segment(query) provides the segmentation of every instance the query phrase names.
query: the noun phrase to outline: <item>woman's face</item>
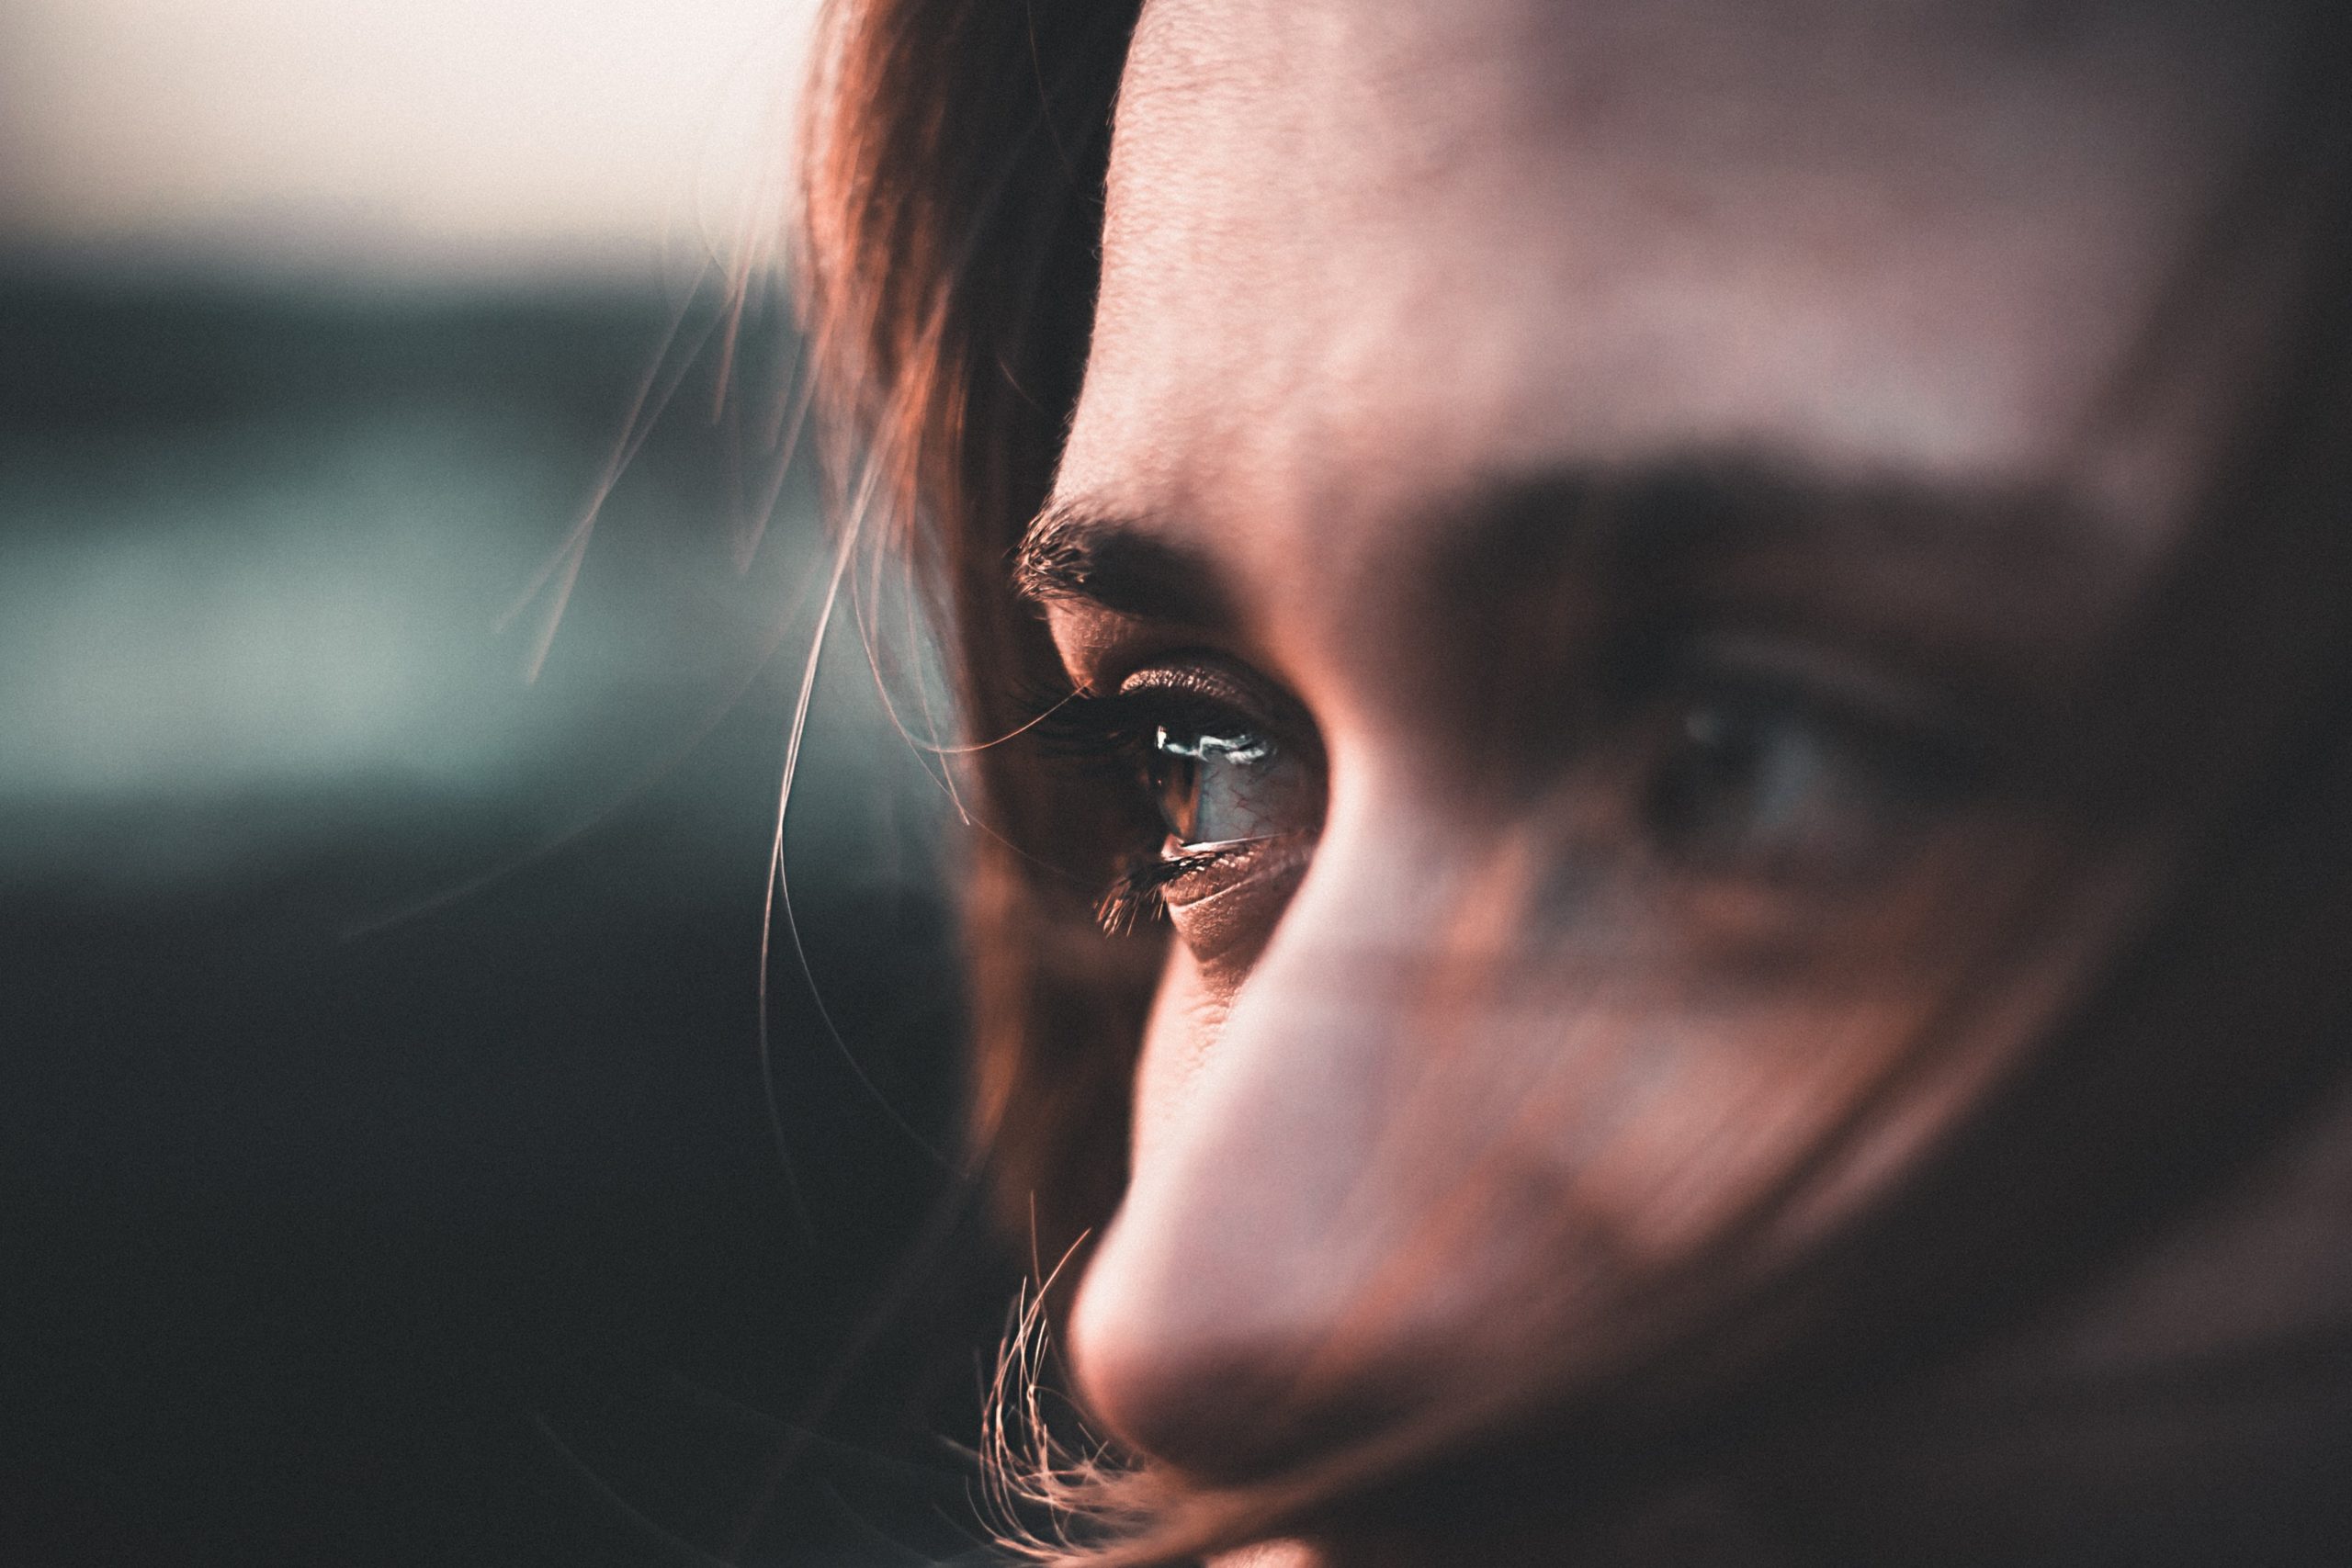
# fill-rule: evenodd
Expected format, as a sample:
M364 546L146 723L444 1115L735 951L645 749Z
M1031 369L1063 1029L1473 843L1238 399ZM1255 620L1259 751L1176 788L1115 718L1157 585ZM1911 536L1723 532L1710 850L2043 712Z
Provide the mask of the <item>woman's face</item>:
M1065 460L1023 563L1075 685L1146 755L1165 835L1121 897L1174 930L1136 1084L1133 1182L1082 1282L1072 1347L1083 1394L1121 1436L1182 1468L1241 1479L1314 1435L1401 1413L1580 1332L1620 1284L1697 1245L1815 1142L2018 919L2022 880L2054 845L2094 851L2065 895L2089 917L2150 853L2132 830L2083 819L2061 761L2102 653L2177 535L2223 393L2119 400L2127 356L2230 172L2262 60L2254 32L2126 4L2051 15L1983 5L1508 0L1150 0L1117 107L1098 323ZM2027 964L1971 1027L2007 1039L2064 980Z

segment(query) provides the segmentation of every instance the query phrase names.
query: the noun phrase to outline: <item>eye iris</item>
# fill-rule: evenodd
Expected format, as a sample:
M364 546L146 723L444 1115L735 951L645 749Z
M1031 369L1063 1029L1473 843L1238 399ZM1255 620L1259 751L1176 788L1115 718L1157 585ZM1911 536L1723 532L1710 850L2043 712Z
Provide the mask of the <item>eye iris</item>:
M1264 830L1251 802L1252 775L1274 755L1271 745L1252 734L1219 735L1161 725L1156 729L1148 778L1167 831L1182 844L1204 843L1250 837Z

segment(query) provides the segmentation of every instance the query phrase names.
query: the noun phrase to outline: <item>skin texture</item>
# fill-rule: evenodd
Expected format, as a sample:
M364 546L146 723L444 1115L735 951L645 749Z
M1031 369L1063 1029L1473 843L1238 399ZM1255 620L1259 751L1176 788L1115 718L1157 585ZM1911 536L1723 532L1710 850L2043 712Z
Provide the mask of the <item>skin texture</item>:
M1539 4L1532 0L1151 0L1117 108L1097 331L1046 530L1141 561L1133 592L1039 592L1073 682L1083 694L1181 676L1272 736L1288 771L1253 795L1255 844L1167 888L1175 941L1139 1066L1130 1192L1085 1276L1072 1322L1073 1367L1091 1409L1136 1449L1213 1480L1244 1479L1332 1435L1397 1418L1597 1324L1620 1286L1710 1236L1932 1018L2007 924L2030 869L2060 845L2083 854L2058 942L1970 1009L1951 1091L1871 1152L1883 1166L2055 1008L2164 846L2163 812L2093 825L2064 784L2066 737L2132 608L2175 544L2232 388L2118 404L2113 389L2238 159L2269 56L2261 30L2120 5L2027 20L1961 5ZM1658 802L1727 709L1760 737L1785 790L1702 757L1696 835ZM1918 751L1971 758L1964 788L1914 786ZM1503 1196L1455 1202L1470 1173L1500 1174ZM1688 527L1691 472L1716 530ZM1665 513L1620 549L1618 518Z

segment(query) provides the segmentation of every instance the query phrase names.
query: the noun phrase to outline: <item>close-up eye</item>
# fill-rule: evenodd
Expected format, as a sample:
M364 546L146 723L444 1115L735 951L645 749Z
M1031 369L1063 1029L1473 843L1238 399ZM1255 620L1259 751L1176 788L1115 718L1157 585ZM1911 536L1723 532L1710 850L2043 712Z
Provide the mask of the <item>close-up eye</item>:
M1126 711L1143 781L1171 849L1191 852L1310 831L1317 824L1321 801L1317 771L1304 718L1273 714L1274 702L1221 669L1162 666L1129 677L1113 700Z
M1701 685L1673 701L1645 787L1645 812L1650 831L1668 852L1687 863L1710 869L1775 875L1853 874L1893 860L1970 792L1975 769L1963 746L1927 728L1840 708L1807 694L1731 681Z
M1266 713L1276 705L1256 697L1223 671L1163 665L1140 672L1106 695L1066 693L1035 701L1038 728L1054 755L1093 766L1111 789L1140 791L1170 851L1195 851L1310 831L1320 819L1320 763L1304 719Z
M1041 735L1052 754L1082 765L1102 787L1126 796L1136 807L1138 836L1150 825L1150 839L1134 843L1128 869L1103 899L1104 923L1123 930L1181 900L1173 890L1200 884L1203 873L1249 858L1251 850L1278 840L1306 841L1320 826L1323 788L1321 754L1308 720L1291 705L1224 668L1212 665L1159 665L1135 674L1109 694L1065 694L1035 701Z

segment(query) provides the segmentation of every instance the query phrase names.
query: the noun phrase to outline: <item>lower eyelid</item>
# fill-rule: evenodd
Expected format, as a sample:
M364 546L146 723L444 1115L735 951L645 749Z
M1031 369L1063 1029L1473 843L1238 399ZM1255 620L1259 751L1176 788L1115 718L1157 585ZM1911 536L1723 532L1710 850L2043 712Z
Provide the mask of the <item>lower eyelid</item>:
M1234 858L1223 861L1220 865L1201 867L1194 874L1205 877L1224 872L1217 886L1186 898L1173 891L1184 884L1180 880L1162 893L1163 903L1171 913L1198 908L1234 893L1261 884L1268 878L1303 868L1313 844L1296 835L1273 835L1261 840L1234 840ZM1193 852L1212 852L1226 846L1193 846Z
M1187 900L1168 899L1166 912L1179 942L1199 970L1218 987L1236 987L1243 981L1280 920L1310 856L1311 842L1294 838L1273 843L1227 877L1216 877L1216 886Z
M1269 842L1281 835L1255 835L1250 837L1218 840L1208 840L1188 843L1181 846L1183 853L1196 855L1236 853L1249 847Z

